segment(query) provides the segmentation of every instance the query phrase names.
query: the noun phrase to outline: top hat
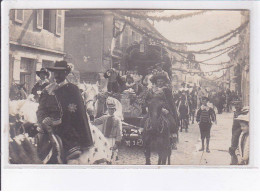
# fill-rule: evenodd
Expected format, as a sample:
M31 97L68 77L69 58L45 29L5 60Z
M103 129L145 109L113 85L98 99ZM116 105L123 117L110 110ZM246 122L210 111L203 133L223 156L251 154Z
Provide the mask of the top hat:
M44 73L48 78L50 74L49 73L47 69L45 68L41 68L40 71L36 71L36 75L40 77L40 74L43 73Z
M56 61L53 67L49 67L47 68L48 70L53 72L54 71L66 71L70 72L71 70L71 68L66 61Z

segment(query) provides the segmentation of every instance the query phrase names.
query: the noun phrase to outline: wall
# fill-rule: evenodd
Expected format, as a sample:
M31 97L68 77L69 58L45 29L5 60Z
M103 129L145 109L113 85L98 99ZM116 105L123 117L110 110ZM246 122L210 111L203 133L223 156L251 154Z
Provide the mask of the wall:
M103 16L87 16L83 18L71 17L66 17L65 28L65 41L64 45L65 51L69 58L71 58L71 62L74 64L76 69L82 72L100 72L102 69L103 41L108 37L103 36ZM108 45L103 45L106 46Z
M53 32L50 32L44 29L40 30L36 28L36 21L37 15L36 10L24 10L24 20L21 24L14 21L14 10L10 10L10 26L9 24L10 33L9 37L11 42L14 42L19 44L23 44L31 46L63 52L64 50L64 34L63 30L64 22L64 11L62 11L62 31L61 35L57 35ZM54 17L52 22L56 22ZM52 10L53 13L56 10Z

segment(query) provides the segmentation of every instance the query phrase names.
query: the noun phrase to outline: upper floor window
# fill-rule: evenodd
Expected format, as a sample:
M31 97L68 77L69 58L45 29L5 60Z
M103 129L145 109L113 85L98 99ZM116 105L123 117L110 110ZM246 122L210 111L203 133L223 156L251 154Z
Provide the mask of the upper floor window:
M15 11L15 22L22 23L24 19L24 10L18 9L16 10Z
M51 10L46 9L46 10L43 11L43 29L48 30L46 31L51 31Z
M44 10L37 10L37 29L42 29L43 27L43 22Z
M61 35L62 29L62 11L60 10L56 10L56 33L57 35Z

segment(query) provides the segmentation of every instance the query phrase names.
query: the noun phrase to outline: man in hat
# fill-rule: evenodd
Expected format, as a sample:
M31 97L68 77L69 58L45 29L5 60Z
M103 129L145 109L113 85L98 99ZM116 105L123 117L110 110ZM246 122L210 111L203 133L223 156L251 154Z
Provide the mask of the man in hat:
M242 131L239 137L239 141L237 150L236 151L236 155L238 159L238 164L241 165L247 165L249 162L249 149L250 145L249 140L249 113L245 115L240 115L235 119L238 120L241 127L241 131Z
M35 98L36 102L38 102L40 95L43 89L48 85L49 85L49 79L48 81L49 75L49 73L47 69L43 68L41 68L40 71L36 71L36 74L40 79L34 86L32 89L31 93L34 95L34 100Z
M242 130L241 131L241 126L238 119L237 121L237 119L240 115L244 115L248 114L249 110L247 107L243 108L242 107L242 103L243 102L239 101L235 103L235 109L233 122L232 129L231 148L230 146L229 151L231 158L231 165L237 165L238 163L238 159L236 153L235 153L238 147L239 142L239 138L241 134Z
M169 120L172 121L171 125L171 131L173 138L173 145L176 150L177 137L179 125L179 119L178 115L177 110L173 96L173 94L171 88L167 87L167 83L171 82L170 81L168 77L165 73L157 73L153 75L150 80L154 85L154 87L150 89L149 90L146 97L146 101L147 101L154 96L159 96L163 98L165 102L165 106L163 109L163 113L168 116Z
M202 97L202 104L200 108L197 113L197 117L196 119L199 124L200 131L201 135L202 146L200 150L198 151L204 151L204 142L206 138L206 152L210 153L209 147L210 137L210 132L212 124L212 122L216 122L216 115L214 109L210 107L207 105L208 101L208 98L206 97Z
M65 163L71 160L78 158L83 151L93 145L93 141L92 138L89 124L84 104L79 88L75 85L66 81L66 77L67 77L71 70L70 66L68 65L66 61L57 61L53 67L49 67L48 70L54 72L55 82L47 86L43 91L39 99L39 105L38 109L37 114L38 121L43 131L49 130L51 128L53 133L57 135L61 138L63 146L65 153Z
M121 119L114 115L114 114L116 110L116 104L114 99L110 97L107 99L106 105L107 104L108 115L104 115L99 118L95 119L93 123L95 125L102 125L102 127L101 131L107 139L110 144L111 148L113 151L113 156L117 159L118 159L117 155L118 149L118 145L120 144L122 137L122 124Z

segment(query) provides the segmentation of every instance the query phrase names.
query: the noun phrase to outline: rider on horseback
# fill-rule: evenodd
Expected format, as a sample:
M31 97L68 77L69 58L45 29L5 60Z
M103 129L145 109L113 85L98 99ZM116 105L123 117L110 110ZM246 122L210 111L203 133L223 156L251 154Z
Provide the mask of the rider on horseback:
M69 66L66 61L57 61L53 67L49 67L48 70L53 71L56 82L49 85L44 89L39 99L39 105L37 115L38 122L43 130L43 133L49 132L48 133L51 140L53 136L54 138L53 134L57 135L61 139L62 143L65 153L65 162L72 159L79 157L83 150L93 145L93 142L88 121L84 104L81 94L77 86L73 84L66 81L66 78L72 69Z
M170 81L167 75L163 72L162 73L158 72L158 73L153 75L150 80L154 84L152 88L148 90L148 95L147 93L146 101L156 96L158 96L162 98L164 100L165 104L163 108L163 113L169 117L169 120L174 122L175 123L171 125L171 130L170 130L173 136L174 142L174 146L176 149L177 136L179 124L179 120L176 106L174 100L171 88L167 85Z

